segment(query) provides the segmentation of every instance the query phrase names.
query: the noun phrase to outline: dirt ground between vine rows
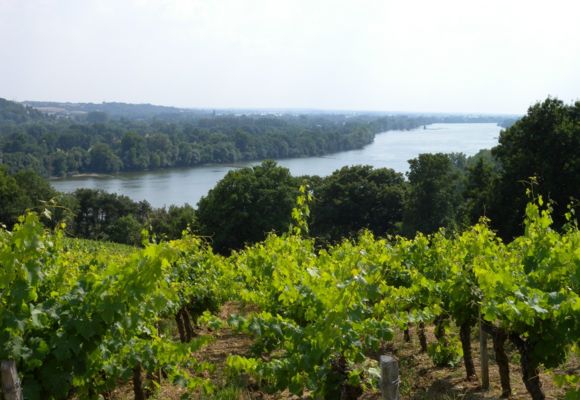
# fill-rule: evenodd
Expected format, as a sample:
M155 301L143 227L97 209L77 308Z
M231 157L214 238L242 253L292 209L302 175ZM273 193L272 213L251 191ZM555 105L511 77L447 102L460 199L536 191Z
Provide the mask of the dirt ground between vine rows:
M414 329L411 329L412 343L404 342L402 332L397 332L392 342L386 344L385 352L393 353L399 360L401 381L400 390L402 400L450 400L454 399L469 400L491 400L500 398L501 390L498 371L493 359L494 356L490 338L488 342L488 351L490 359L490 389L486 391L481 390L479 381L470 382L465 379L465 371L462 363L456 367L435 367L428 355L420 352L419 344ZM221 329L213 332L201 332L213 336L214 340L194 355L199 360L211 362L216 365L215 370L204 375L219 387L227 385L228 378L224 375L226 358L230 355L250 355L252 340L247 336L233 333L230 329ZM311 398L306 395L301 397L293 395L286 391L281 393L269 394L251 386L237 389L233 398L231 394L226 397L218 395L194 395L194 399L210 399L217 397L221 399L256 400L305 400ZM508 345L507 351L510 358L511 385L513 394L511 400L530 399L522 380L515 350ZM554 384L550 373L542 373L541 378L544 392L548 400L562 399L565 391ZM154 399L178 400L186 393L183 389L163 381ZM132 386L129 382L113 392L112 400L124 400L133 399ZM561 369L554 373L580 374L580 360L573 358ZM475 330L472 336L472 344L474 360L479 379L480 364L479 351L479 343ZM241 313L236 304L228 303L222 309L220 313L223 318L233 313ZM364 393L359 400L380 400L381 396L378 391ZM430 343L435 341L431 328L427 328L427 338Z

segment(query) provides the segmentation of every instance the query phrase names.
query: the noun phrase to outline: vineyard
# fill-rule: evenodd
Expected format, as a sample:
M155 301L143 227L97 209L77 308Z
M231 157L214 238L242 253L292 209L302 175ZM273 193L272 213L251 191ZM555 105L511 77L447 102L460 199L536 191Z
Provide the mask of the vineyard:
M130 386L136 400L157 396L161 386L178 387L181 398L237 398L233 388L228 396L224 386L265 393L289 393L310 398L355 399L376 391L380 375L375 355L393 351L393 346L407 346L406 342L418 342L422 358L438 366L462 365L465 382L478 382L477 351L471 344L482 328L492 340L492 369L497 369L503 398L512 395L514 382L522 382L530 398L537 400L555 396L541 385L547 375L561 395L571 399L580 397L578 356L580 332L580 234L572 212L566 215L569 222L561 233L553 229L550 205L544 205L541 198L526 207L525 233L506 245L482 222L458 234L442 231L430 236L376 238L369 233L321 250L308 235L306 195L304 191L293 214L294 224L285 236L270 235L266 240L225 257L215 254L208 244L191 235L166 243L146 243L142 249L66 239L61 230L47 231L34 213L22 217L13 231L0 231L0 359L15 363L25 399L113 399L118 388ZM249 353L231 350L220 364L207 355L224 330L245 339ZM521 377L509 372L512 360L518 361ZM408 363L399 352L403 376ZM4 387L6 400L14 389Z

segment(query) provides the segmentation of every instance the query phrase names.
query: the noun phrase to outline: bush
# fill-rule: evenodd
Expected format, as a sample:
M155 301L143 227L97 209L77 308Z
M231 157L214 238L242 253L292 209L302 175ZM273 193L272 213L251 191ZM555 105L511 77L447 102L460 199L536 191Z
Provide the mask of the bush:
M429 344L427 350L428 354L433 362L437 367L453 367L457 365L462 361L463 353L460 342L456 339L451 339L445 338L447 340Z

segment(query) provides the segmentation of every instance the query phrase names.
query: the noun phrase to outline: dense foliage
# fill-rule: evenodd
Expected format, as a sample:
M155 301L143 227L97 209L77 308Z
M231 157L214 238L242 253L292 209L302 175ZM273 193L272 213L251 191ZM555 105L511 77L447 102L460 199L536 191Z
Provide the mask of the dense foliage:
M0 166L0 223L11 228L17 220L18 216L23 214L28 209L35 209L38 211L43 206L43 202L47 202L56 196L57 194L46 180L30 171L22 171L12 175L7 173L6 169Z
M484 222L455 235L441 231L429 236L419 234L414 238L377 239L369 232L321 250L306 235L309 195L302 189L289 234L271 234L264 240L223 259L194 237L166 243L148 245L142 250L114 247L101 254L87 242L63 240L60 228L50 234L32 213L22 218L12 231L0 230L0 316L1 338L0 359L17 360L27 398L97 398L131 377L137 390L159 378L158 370L174 383L211 392L213 386L202 378L211 365L197 362L192 354L209 339L196 336L195 325L198 316L216 326L219 321L209 316L225 299L236 300L254 310L222 322L253 337L253 356L231 356L227 362L230 376L247 373L265 390L288 390L299 395L306 390L320 398L356 398L365 388L375 385L378 371L370 356L391 339L393 331L417 324L420 333L426 323L435 323L437 341L427 346L436 364L456 361L455 355L463 354L468 378L476 374L471 364L470 329L478 320L492 332L513 342L518 352L524 382L534 400L545 399L538 376L540 365L550 369L563 363L580 337L579 231L569 213L569 223L562 234L553 229L550 209L542 206L542 198L527 207L524 235L505 245ZM449 319L459 328L462 350L454 351L456 341L450 329ZM509 392L509 373L506 386L502 377L502 387ZM142 379L142 370L151 377ZM505 353L501 340L497 346Z
M165 207L156 209L151 207L147 201L136 202L125 196L92 189L79 189L72 193L59 195L56 200L57 205L52 208L57 216L61 215L67 223L66 232L69 236L97 240L102 240L135 245L139 245L142 241L142 231L145 230L158 240L168 240L181 238L183 232L189 229L195 231L197 227L195 210L190 205Z
M367 229L378 235L397 233L401 225L406 198L407 187L403 175L390 169L382 168L376 169L370 166L344 167L312 185L314 198L311 223L312 235L320 240L334 242L339 241L344 237L353 237L363 229Z
M186 167L209 163L222 163L279 158L313 156L359 148L373 141L375 133L386 130L415 128L425 123L425 118L402 116L356 116L336 114L280 115L220 115L191 113L166 113L163 118L108 118L105 112L91 111L82 118L61 118L44 116L31 108L3 100L0 104L0 162L13 172L28 168L42 175L60 176L78 173L113 173L121 171L138 171L172 167Z
M240 295L242 300L259 306L259 312L249 316L231 318L230 325L255 337L255 356L249 358L231 357L231 368L249 373L265 386L274 389L288 388L297 395L306 389L323 398L356 398L362 387L372 381L375 370L365 360L383 341L388 340L394 327L408 328L409 324L433 322L438 342L428 346L436 364L455 360L453 354L463 355L468 379L475 377L471 345L471 328L482 314L481 323L513 342L519 354L523 381L534 400L545 398L538 377L540 364L550 369L563 363L580 337L580 290L578 278L580 259L577 250L580 233L574 224L562 235L552 229L550 210L542 207L540 203L527 205L526 233L507 246L483 222L460 234L449 235L442 231L427 237L421 234L413 239L397 238L389 241L364 234L356 242L345 241L326 250L316 251L312 241L294 236L280 237L274 236L231 257L237 272L244 280ZM449 318L456 323L461 341L461 350L453 353L455 339L443 327ZM506 387L502 378L503 393L509 393L509 370ZM502 342L496 346L505 353Z
M410 183L410 190L408 202L405 211L405 228L407 232L412 234L417 231L425 233L433 233L440 227L452 227L458 220L458 207L460 203L462 190L461 185L461 173L454 167L452 158L447 154L438 153L436 154L422 154L418 157L409 161L410 169L407 175Z
M210 296L215 305L228 293L222 289L217 293L222 276L227 276L227 270L221 269L222 261L197 239L188 237L176 242L148 245L141 251L63 239L60 230L53 234L46 232L34 213L21 218L12 232L0 230L0 332L0 359L14 359L22 376L25 399L95 398L114 389L121 379L137 378L141 370L162 373L167 379L193 388L201 386L210 391L209 383L195 373L209 367L189 356L209 340L206 336L180 341L166 325L172 315L188 313L187 309ZM155 387L150 381L149 390Z
M496 189L497 195L492 216L496 222L502 236L507 239L519 234L524 230L520 223L522 211L526 202L524 187L535 184L534 191L553 201L557 227L566 222L563 218L567 205L580 199L580 106L580 102L568 105L557 99L549 98L543 102L538 103L529 108L528 113L512 126L501 133L498 146L492 151L502 166L500 178Z
M4 125L13 124L35 121L44 119L42 113L31 107L21 105L17 103L6 100L7 99L0 98L0 124Z
M204 197L198 203L197 217L200 225L202 234L209 237L214 248L219 252L226 253L233 249L240 249L247 243L254 243L263 240L269 232L276 232L280 233L286 231L290 222L291 211L298 193L298 185L296 179L291 176L288 169L278 166L272 161L266 161L257 166L231 171Z

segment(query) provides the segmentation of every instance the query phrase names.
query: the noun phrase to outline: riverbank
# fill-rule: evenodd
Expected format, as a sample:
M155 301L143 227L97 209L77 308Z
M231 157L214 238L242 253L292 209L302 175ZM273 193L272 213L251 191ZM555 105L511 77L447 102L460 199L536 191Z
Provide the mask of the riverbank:
M400 173L405 173L408 169L408 161L422 153L453 152L472 155L483 149L494 147L497 143L501 128L494 123L478 124L434 124L412 130L396 131L389 131L377 134L372 143L360 149L314 157L283 159L276 160L278 164L289 169L293 176L313 175L326 176L344 166L362 164L370 165L376 168L391 168ZM91 174L89 176L52 180L51 184L59 191L70 192L82 187L103 190L125 195L136 201L146 200L154 207L189 204L194 205L230 171L239 168L256 165L259 161L245 163L213 164L189 168L176 168L142 172L133 172L110 175Z

